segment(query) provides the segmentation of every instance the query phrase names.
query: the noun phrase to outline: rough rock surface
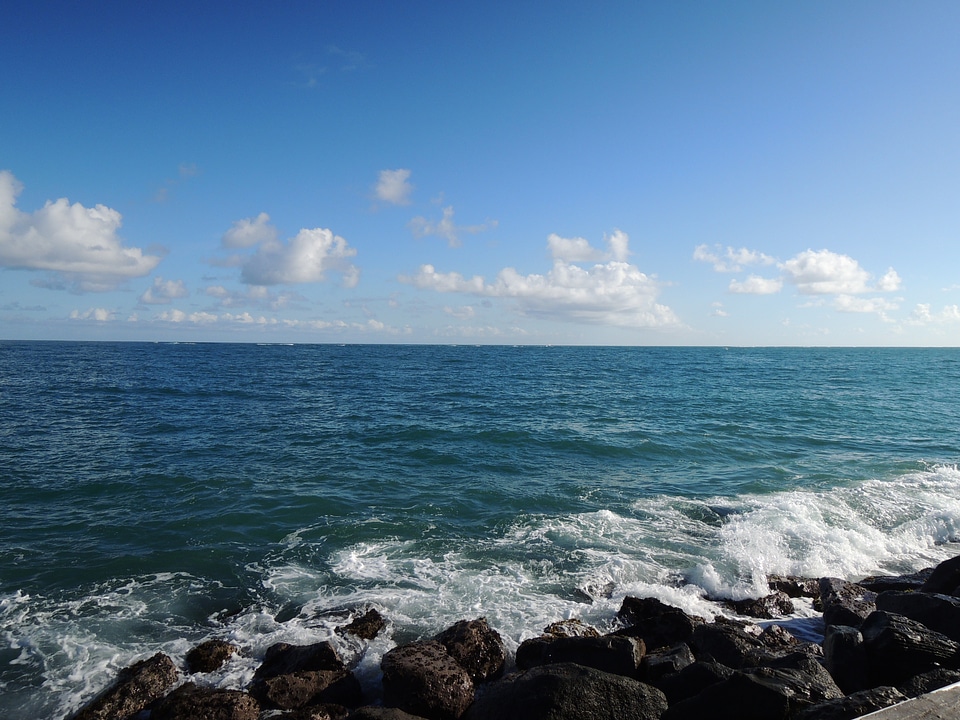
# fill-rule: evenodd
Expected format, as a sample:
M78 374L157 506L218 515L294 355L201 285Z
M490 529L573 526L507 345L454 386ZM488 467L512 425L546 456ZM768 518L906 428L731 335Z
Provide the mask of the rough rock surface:
M823 617L825 625L844 625L854 627L858 627L867 616L876 609L875 602L877 594L858 585L838 578L820 578L820 600L822 604Z
M185 659L188 670L192 673L206 673L216 671L234 654L239 650L236 646L223 640L212 639L203 642L187 653Z
M519 648L517 664L522 670L540 665L564 663L574 663L606 672L631 677L636 676L645 653L644 641L633 637L609 635L601 637L570 637L544 641L536 644L527 643L528 651L521 656ZM535 655L531 649L535 647L540 651Z
M864 690L803 709L795 716L795 720L846 720L858 717L904 701L908 698L895 688L887 686L881 686L875 688Z
M420 716L412 715L398 708L393 708L373 706L366 706L357 709L350 713L347 720L423 720Z
M269 678L301 671L328 670L341 670L345 669L344 665L333 645L328 642L323 642L302 646L285 643L278 643L267 649L263 662L254 675L254 682Z
M703 622L702 618L688 615L680 609L666 604L654 598L640 598L626 596L616 617L618 622L623 626L616 634L641 638L649 650L684 642L689 643L697 626Z
M879 594L876 603L877 609L905 616L922 623L927 627L948 637L956 642L960 642L960 597L934 593L889 591Z
M864 622L861 627L869 670L873 685L895 685L915 675L935 668L940 665L956 666L960 651L960 645L941 634L933 631L917 621L899 615L876 610Z
M773 619L792 614L795 610L794 604L785 592L778 591L760 598L731 601L727 601L725 604L740 615L761 619Z
M245 692L234 690L218 690L198 687L192 683L187 683L163 698L150 714L150 720L183 720L188 718L192 720L258 720L260 708L256 700Z
M158 653L151 657L136 663L120 671L116 681L73 716L73 720L113 720L134 715L164 695L177 680L178 674L173 662L169 657L162 653Z
M506 660L506 651L501 636L494 630L490 628L485 617L470 621L461 621L437 635L435 639L443 645L454 659L468 672L475 683L480 683L498 677L502 674Z
M253 684L249 691L265 708L294 709L322 703L331 703L354 708L362 703L362 694L360 684L350 671L342 670L309 670L283 674L264 679Z
M865 689L869 684L862 633L857 628L839 625L826 626L823 644L824 660L825 666L844 693L851 693Z
M923 592L945 594L959 596L960 592L960 555L942 562L936 566L930 576L919 589Z
M449 653L439 641L425 641L397 647L385 654L381 662L383 676L384 704L432 720L452 720L461 716L472 703L474 696L474 684L469 674Z
M657 720L668 705L663 693L651 686L632 679L569 663L540 666L505 678L489 685L466 714L466 720Z
M341 634L351 634L363 640L373 640L386 626L386 621L376 609L370 608L361 616L355 618L349 624L337 628L337 632Z
M690 647L683 642L669 648L661 648L645 655L642 662L641 673L641 679L647 682L655 683L657 679L680 672L684 668L694 663L696 659Z

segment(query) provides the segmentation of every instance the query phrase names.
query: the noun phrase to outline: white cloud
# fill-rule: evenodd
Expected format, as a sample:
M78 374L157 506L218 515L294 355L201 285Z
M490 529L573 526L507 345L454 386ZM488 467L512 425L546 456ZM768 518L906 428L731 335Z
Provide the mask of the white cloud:
M433 265L423 265L416 276L398 278L419 288L445 292L455 292L513 300L519 313L544 317L631 327L659 327L679 324L679 320L670 308L656 302L661 284L632 265L617 259L587 268L556 259L549 273L524 275L511 268L501 270L494 281L488 283L480 275L468 279L457 273L437 273ZM627 254L628 238L623 233L616 235L616 253Z
M117 234L122 218L120 213L101 204L89 209L78 203L70 204L66 198L50 201L33 213L23 213L16 208L16 200L23 187L9 171L0 171L0 266L16 269L48 271L62 278L64 282L45 282L40 284L49 287L68 287L77 291L101 291L112 290L127 280L149 274L161 260L160 256L144 254L140 248L124 247Z
M395 205L408 205L414 187L409 181L411 174L410 169L397 169L395 170L381 170L375 189L376 197L380 200Z
M835 309L841 312L852 313L870 313L877 314L880 318L886 322L892 322L891 318L887 315L888 311L898 310L899 305L882 298L870 298L856 297L848 295L838 295L834 301L834 305Z
M913 324L937 324L960 323L960 306L956 305L947 305L938 313L934 314L931 310L931 304L917 304L911 314L910 322Z
M739 294L754 294L758 295L773 294L778 292L782 289L783 281L777 278L773 279L764 278L756 275L751 275L744 281L731 280L728 288L729 292Z
M408 226L416 237L436 236L446 239L450 247L460 247L460 234L476 234L496 227L498 223L494 220L483 224L464 226L458 226L453 222L454 210L453 206L446 206L442 211L443 216L441 220L434 222L422 216L413 217Z
M73 310L70 314L70 319L79 320L90 320L98 322L107 322L113 320L115 313L105 308L90 308L84 311Z
M771 265L776 262L774 258L763 253L745 248L736 249L730 246L724 248L717 243L712 250L707 244L701 244L695 248L693 258L698 261L707 262L713 265L715 272L740 272L744 266L761 265Z
M877 282L877 290L883 292L894 292L900 289L901 279L897 272L891 267L886 274Z
M242 291L231 291L221 285L207 287L204 292L208 296L218 299L217 305L223 308L242 307L251 305L276 311L288 307L296 301L305 299L300 295L295 293L276 293L264 286L253 285Z
M564 238L556 234L549 234L548 239L548 247L554 259L573 263L610 260L625 261L629 254L627 234L619 230L615 230L611 235L604 238L608 248L606 252L594 247L585 239L581 237L571 238Z
M871 290L868 284L871 274L861 267L858 262L849 256L825 250L818 251L806 250L782 264L782 268L785 280L797 286L800 293L807 294L860 294Z
M222 237L221 242L224 247L235 248L249 248L261 243L267 243L276 241L277 233L275 228L269 224L269 214L262 212L255 218L249 218L236 221L230 229Z
M182 280L164 280L159 276L154 278L153 286L149 288L140 296L139 301L145 304L169 304L172 300L186 297L190 294Z

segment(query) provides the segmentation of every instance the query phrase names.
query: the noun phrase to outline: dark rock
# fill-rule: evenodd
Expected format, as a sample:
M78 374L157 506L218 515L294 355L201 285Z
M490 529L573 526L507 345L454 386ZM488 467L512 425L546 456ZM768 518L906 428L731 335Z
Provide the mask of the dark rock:
M383 672L384 704L432 720L452 720L461 716L472 703L474 695L474 684L468 672L452 657L444 646L438 641L424 641L394 648L384 655L380 665Z
M723 603L738 614L761 619L772 619L792 614L795 610L794 604L786 593L778 591L772 594L756 599L749 599L734 601L727 601Z
M525 669L536 666L550 664L573 663L610 673L632 677L636 676L645 652L644 641L631 637L610 635L602 637L571 637L548 640L539 646L540 651L538 655L526 651L522 656L523 666L518 658L518 668Z
M960 681L960 671L943 668L938 668L917 675L898 685L897 689L907 697L917 697L921 695Z
M490 628L485 617L470 621L461 621L437 635L435 639L443 645L449 653L469 674L474 683L480 683L498 677L502 674L506 660L506 652L501 636L494 630Z
M928 568L911 574L894 576L870 576L860 580L856 583L868 590L878 593L889 591L915 591L920 589L933 572L933 568Z
M398 708L392 708L372 706L366 706L357 709L350 713L348 720L424 720L419 716L412 715Z
M336 628L336 632L340 634L351 634L363 640L373 640L386 626L386 621L376 609L370 607L362 616L354 618L349 624Z
M667 707L666 697L656 688L629 678L570 663L540 666L502 679L488 686L466 714L465 720L657 720Z
M162 653L158 653L151 657L138 662L120 671L116 681L74 715L72 720L113 720L130 716L139 712L164 695L177 680L178 674L173 662L169 657Z
M236 646L223 640L212 639L203 642L187 653L185 659L188 670L192 673L205 673L217 671L231 656L239 651Z
M696 659L689 646L684 642L669 648L661 648L645 655L642 662L641 673L641 679L652 684L656 684L656 680L668 675L679 673L684 668L694 663Z
M804 578L793 576L784 576L774 575L768 577L768 585L772 591L785 593L788 597L793 598L807 597L808 598L819 599L820 596L818 579Z
M198 687L192 683L187 683L172 692L161 700L152 711L150 715L151 720L182 720L186 718L193 720L258 720L260 709L258 702L248 694L237 690L222 690Z
M865 589L856 584L837 578L821 578L819 582L820 588L820 599L822 604L824 623L828 625L844 625L854 627L858 627L867 616L876 609L875 605L876 593Z
M350 709L339 705L327 703L325 704L310 706L274 715L266 714L261 716L262 720L267 720L268 718L282 720L347 720L350 715Z
M917 674L933 669L939 665L956 663L960 650L960 645L941 634L935 632L915 620L883 611L875 611L863 623L860 629L863 637L866 654L873 685L895 685Z
M336 650L328 641L304 646L291 645L287 643L278 643L272 646L267 650L263 662L254 675L254 682L274 677L304 671L331 670L343 670L345 667Z
M960 598L949 595L920 592L907 592L890 591L879 594L876 601L877 609L911 618L959 643L960 641Z
M577 597L589 603L599 599L609 599L617 585L612 581L603 584L597 583L589 583L576 588L574 592Z
M722 664L710 661L698 661L681 669L677 674L665 676L652 683L664 692L671 706L683 700L697 696L707 688L731 677L735 671Z
M950 595L960 595L960 555L955 557L942 562L936 566L930 576L919 589L923 592L936 593Z
M795 720L849 720L894 705L908 698L895 688L887 686L864 690L839 698L805 708L795 716Z
M682 642L689 643L697 626L703 623L703 618L687 615L683 610L666 604L654 598L640 598L626 596L617 615L617 621L623 626L615 634L641 638L649 649L672 646Z
M345 669L338 670L306 670L274 676L256 681L250 686L250 692L265 708L294 709L322 703L330 703L354 708L362 703L361 687L354 675Z
M760 665L769 657L770 653L760 638L760 628L719 618L714 622L701 625L696 628L690 643L698 659L711 659L735 669ZM747 627L756 632L748 632Z
M574 618L554 622L544 629L543 634L552 638L571 637L600 637L601 633L595 628L582 622L581 620Z
M869 684L866 662L866 656L861 633L858 629L849 626L831 625L826 628L823 644L825 666L841 689L846 693L851 693L868 688Z

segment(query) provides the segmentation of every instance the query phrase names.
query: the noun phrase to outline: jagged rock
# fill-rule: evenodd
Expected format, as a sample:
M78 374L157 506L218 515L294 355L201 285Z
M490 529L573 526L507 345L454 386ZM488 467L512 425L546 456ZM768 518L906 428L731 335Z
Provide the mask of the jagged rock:
M480 683L501 676L505 665L506 653L502 639L498 632L490 628L485 618L469 621L460 621L434 637L446 648L449 653L469 674L474 683Z
M363 640L373 640L386 626L386 621L376 609L370 608L361 616L355 618L349 624L336 628L336 632L340 634L351 634Z
M895 576L870 576L860 580L856 583L868 590L878 593L889 591L915 591L920 589L933 572L933 568L926 568L915 573Z
M827 625L844 625L854 627L858 627L867 616L876 609L875 605L876 593L865 589L856 584L837 578L820 578L819 583L824 622Z
M917 674L933 669L942 664L955 664L960 654L960 645L941 634L931 630L919 622L903 616L876 610L863 623L861 628L869 669L874 685L895 685Z
M258 702L248 694L237 690L222 690L198 687L192 683L187 683L163 698L152 711L150 715L151 720L182 720L186 718L193 720L258 720L260 709Z
M610 599L617 584L612 581L610 581L602 584L598 583L588 583L575 589L574 592L578 597L589 603L593 603L597 599Z
M738 614L761 619L772 619L792 614L795 610L794 604L786 593L779 591L760 598L734 601L727 601L723 603Z
M960 555L942 562L936 566L928 579L920 588L920 592L937 593L956 596L960 595Z
M626 596L617 615L617 621L624 626L615 634L641 638L648 649L655 649L683 642L689 643L697 626L703 623L703 618L687 615L683 610L666 604L654 598L640 598Z
M348 720L423 720L420 716L412 715L398 708L394 708L373 706L366 706L357 709L350 713Z
M949 595L920 592L907 592L889 591L879 594L876 603L877 609L905 616L922 623L930 629L945 635L956 642L960 642L960 598Z
M345 670L344 665L333 645L326 641L309 645L299 646L286 643L278 643L270 647L265 654L263 662L254 675L254 682L274 677L304 671L333 670Z
M761 630L757 627L718 618L715 622L701 625L696 628L690 643L698 659L711 659L735 669L760 665L770 654L760 637ZM756 632L747 632L747 627Z
M360 684L353 674L345 669L338 670L307 670L273 676L256 681L250 686L250 692L265 708L296 709L323 703L330 703L350 707L354 707L362 703L362 694Z
M813 674L799 670L787 669L757 668L744 671L736 671L730 678L709 686L700 694L672 705L663 716L663 720L700 720L707 717L713 720L765 720L790 717L805 707L842 697L842 693L824 670L822 674Z
M223 640L212 639L203 642L187 653L185 659L188 670L192 673L205 673L217 671L231 656L240 650L236 646Z
M831 625L826 627L823 644L825 666L841 689L846 693L851 693L868 688L869 684L863 638L859 629L848 626Z
M907 697L915 697L960 681L960 671L943 668L937 668L913 677L897 686L897 689Z
M574 663L606 672L631 677L636 676L645 652L644 641L632 637L610 635L602 637L570 637L546 640L541 643L524 643L527 649L522 653L518 647L517 666L522 670L541 665L567 663Z
M787 576L773 575L768 577L768 585L771 591L784 593L791 598L807 597L808 598L819 599L820 596L818 579L805 578L794 576Z
M580 620L575 618L570 618L552 623L544 629L543 634L552 638L571 637L600 637L601 633L594 627L586 624Z
M384 704L432 720L452 720L460 717L472 703L474 695L474 684L468 672L452 657L444 646L438 641L424 641L394 648L384 655L380 665L383 672Z
M139 712L164 695L169 688L176 682L178 675L174 662L163 653L158 653L151 657L138 662L120 671L115 682L86 705L73 716L72 720L113 720L130 716Z
M539 666L502 679L489 685L467 712L464 720L657 720L668 705L663 693L651 686L629 678L570 663Z
M850 694L844 697L831 700L805 708L795 716L793 720L849 720L894 705L908 698L895 688L887 686L881 686Z
M707 688L731 677L735 671L728 667L719 663L710 661L698 661L685 667L674 675L668 675L654 681L653 684L664 692L671 706L683 700L697 696Z
M645 655L642 662L641 677L644 681L656 684L656 680L668 675L678 673L684 668L694 663L696 659L690 647L686 643L681 643L669 648L662 648Z

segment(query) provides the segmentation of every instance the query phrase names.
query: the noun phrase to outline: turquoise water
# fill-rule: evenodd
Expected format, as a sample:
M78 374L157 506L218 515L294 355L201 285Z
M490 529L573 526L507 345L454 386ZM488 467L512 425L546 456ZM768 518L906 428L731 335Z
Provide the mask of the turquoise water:
M435 632L461 618L485 615L511 648L560 617L580 617L600 625L609 621L625 594L650 594L705 616L721 611L711 598L760 595L768 573L854 576L916 569L960 553L960 351L949 349L787 349L272 345L0 342L0 482L4 520L0 525L0 717L59 719L105 684L116 669L161 648L179 661L192 645L210 636L239 642L246 655L204 682L239 687L252 673L256 658L273 642L334 639L372 688L379 658L392 644ZM391 621L389 632L369 646L353 646L331 631L350 611L375 606Z

